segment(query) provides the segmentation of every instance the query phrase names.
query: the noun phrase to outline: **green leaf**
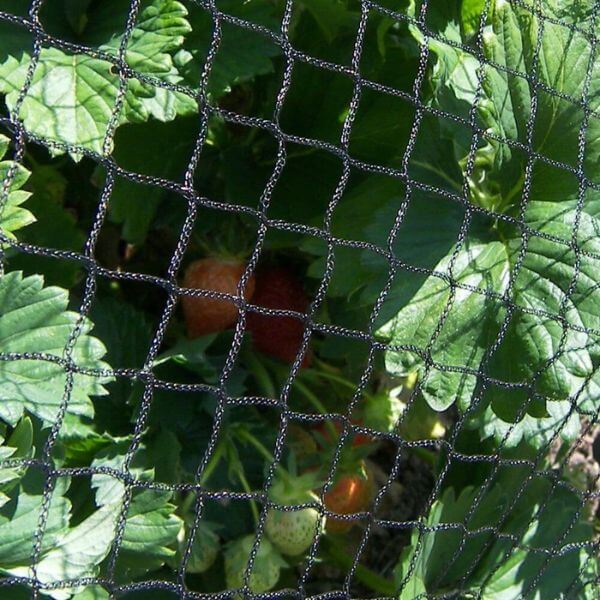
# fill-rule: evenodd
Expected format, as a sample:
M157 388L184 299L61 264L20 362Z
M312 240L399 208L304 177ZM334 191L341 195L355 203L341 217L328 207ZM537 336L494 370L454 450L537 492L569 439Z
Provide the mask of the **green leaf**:
M48 140L61 142L102 153L104 140L115 106L119 84L118 76L111 70L111 63L83 54L69 54L53 47L42 49L34 73L32 82L18 114L29 131ZM181 4L172 0L157 0L143 10L130 38L126 54L127 64L141 73L156 76L170 82L181 80L174 66L171 53L180 48L189 27L186 17L187 11ZM119 117L119 123L145 121L152 117L164 121L173 119L177 113L190 113L196 110L194 101L178 93L160 91L135 79L130 79L124 99L123 109ZM26 48L20 60L11 55L0 67L0 93L5 93L7 106L12 111L25 81L30 61ZM121 40L117 36L99 49L115 55Z
M560 25L546 22L543 29L531 11L502 0L493 0L488 11L488 24L484 31L484 55L491 62L482 66L483 97L477 103L477 114L480 127L499 137L526 143L527 124L531 114L532 93L525 74L533 75L535 69L540 82L556 92L538 91L532 148L549 158L575 166L580 129L583 122L583 112L576 102L581 98L592 48L585 36ZM504 211L517 203L521 192L525 158L523 152L492 139L486 139L476 153L474 169L469 181L473 202L494 210ZM473 54L431 39L429 44L436 57L431 76L433 92L432 103L442 109L468 119L479 81L476 69L481 66ZM463 32L466 39L461 38L457 17L449 2L442 7L436 6L428 16L435 29L454 41L465 44L469 37L469 26L463 19ZM472 131L447 119L444 122L445 136L455 140L456 158L464 170ZM597 167L600 150L599 122L592 117L587 128L585 166L591 172ZM571 20L586 19L591 13L587 2L551 3L550 13L570 15ZM475 0L462 3L462 18L479 18L483 3ZM587 101L593 107L597 107L600 91L592 83ZM541 40L538 63L534 64L535 52L538 36ZM423 41L422 33L415 27L410 29L416 38ZM600 61L596 55L592 69L593 74Z
M470 407L486 350L492 346L507 313L503 301L510 275L515 279L510 299L516 306L501 343L490 359L484 373L503 383L487 386L476 419L483 437L492 436L514 447L523 440L538 448L557 435L571 441L578 433L578 416L569 414L571 399L576 398L592 412L597 406L597 397L591 397L600 351L594 332L600 330L599 300L596 289L600 198L596 189L587 190L582 204L578 182L565 171L545 162L534 162L524 214L525 225L536 232L525 239L522 230L505 221L472 222L452 272L448 271L449 255L441 260L411 300L400 298L398 316L380 331L395 345L416 345L420 351L428 350L435 364L425 377L424 359L419 353L390 350L386 356L387 369L397 375L420 372L422 394L433 409L443 410L456 402L462 411ZM477 113L483 127L504 138L525 142L532 103L531 91L527 79L512 72L531 73L537 67L539 79L559 93L580 98L590 55L589 44L583 35L549 23L542 31L533 13L502 0L491 4L491 20L484 33L485 57L507 68L507 72L485 63L482 98ZM492 139L476 150L474 171L468 179L472 202L496 212L518 215L517 206L524 191L525 154ZM435 62L431 71L432 105L466 117L475 99L478 62L469 52L432 41ZM584 113L578 105L539 90L533 140L534 149L552 159L572 164L576 156ZM456 166L464 172L470 139L456 123L446 119L438 125L439 136L452 140L454 151L444 158L434 152L419 165L424 181L439 186L441 181L456 181ZM461 42L459 22L453 2L433 9L431 20L436 29ZM598 152L597 118L589 121L584 166L594 166ZM435 247L437 235L423 230L420 241L426 247ZM541 36L539 65L533 65L537 36ZM450 280L470 289L457 288L451 307ZM530 385L533 395L515 387L524 384ZM412 33L420 40L423 35L413 26ZM577 242L579 255L569 246ZM592 105L597 100L592 86Z
M118 514L110 504L100 508L76 526L65 531L37 564L36 569L36 575L42 583L49 584L63 580L74 580L78 578L91 577L97 574L97 567L108 554L114 537ZM48 593L55 599L69 598L72 594L72 589L62 588Z
M260 75L272 73L274 69L272 59L280 54L280 49L264 35L255 33L243 27L227 23L222 23L222 37L217 54L211 68L208 90L216 99L231 91L234 86L251 80ZM197 10L190 14L192 30L185 43L185 49L194 58L183 67L187 83L197 88L203 70L207 52L210 45L214 25L212 15L207 10ZM227 0L219 3L219 9L226 13L235 13L237 17L272 28L279 25L274 18L275 4L264 0L240 3L236 0Z
M115 438L106 432L97 433L103 429L98 425L98 413L91 419L72 414L67 414L61 426L58 442L64 461L69 465L86 465L90 463L98 452L115 442ZM104 408L105 399L103 398L101 406Z
M39 518L42 508L42 496L29 494L19 488L11 494L11 500L0 508L0 568L5 572L13 573L22 572L29 564L33 549L34 537L39 525ZM47 516L45 531L42 541L42 553L48 552L56 543L68 525L71 506L70 502L64 497L64 484L58 485L52 495Z
M465 37L470 38L474 36L479 29L480 25L481 16L485 7L485 0L462 0L460 9L461 11L461 21L462 27Z
M172 362L200 375L205 379L209 381L216 381L218 374L214 365L210 363L206 355L206 351L216 339L216 335L210 335L191 340L183 339L177 342L174 346L164 353L158 356L154 362L154 366L157 366Z
M123 494L114 496L109 503L103 505L74 527L68 527L70 503L62 496L66 490L58 487L53 494L42 546L42 553L36 572L38 579L48 585L64 580L76 580L83 577L94 577L98 572L99 566L110 550L115 536L115 529L122 505ZM147 490L135 495L128 510L118 566L123 576L128 578L159 567L176 552L168 546L174 544L182 524L181 520L173 514L175 507L168 503L170 492ZM4 572L20 576L31 576L29 562L32 549L33 532L37 529L42 496L30 496L20 493L15 500L0 509L0 563ZM69 598L79 589L75 581L73 587L59 588L45 593L59 600ZM102 598L101 590L88 589L83 598Z
M64 205L67 181L59 171L50 165L35 166L28 183L33 195L28 199L28 206L36 216L36 221L19 235L22 241L42 247L79 252L84 248L86 237L84 233L78 226L78 221L71 211L65 209ZM10 254L9 263L11 270L21 270L27 273L43 273L47 284L56 285L70 289L82 275L81 265L77 261L67 260L59 260L23 253Z
M117 563L118 576L126 581L150 571L160 568L167 560L175 555L175 543L183 522L175 513L175 506L169 502L172 492L150 489L138 489L134 493L127 512L127 520ZM109 475L97 474L92 476L92 485L96 490L96 501L99 505L111 507L117 514L121 509L125 491L124 483ZM131 442L131 438L126 438L99 454L91 465L95 467L108 467L119 470L123 469L124 454ZM142 447L135 455L129 470L139 480L151 481L154 477L152 454Z
M134 495L128 510L125 531L117 565L122 578L127 581L144 573L160 568L167 560L175 555L174 545L184 522L174 513L176 507L169 502L172 493L167 491L153 490L144 490Z
M60 359L79 319L77 314L67 310L68 292L60 288L43 286L43 279L40 275L23 278L21 272L10 272L0 278L0 351L4 354L42 353ZM65 392L66 372L62 366L49 361L28 358L7 360L0 363L0 418L12 425L16 424L25 410L35 415L49 425L56 417ZM93 416L93 407L90 397L106 394L104 386L110 379L104 376L75 373L66 413ZM101 360L106 351L103 345L89 334L93 324L85 319L72 352L72 360L80 368L105 369L109 366Z
M148 443L148 451L150 456L151 464L154 465L156 479L162 482L174 484L179 482L181 469L180 462L181 446L176 435L171 431L167 429L162 429L153 440Z
M89 586L82 591L75 594L73 598L77 600L109 600L109 593L103 588L99 586Z
M333 42L341 30L345 28L357 25L359 17L358 13L350 10L347 3L343 0L332 0L325 2L318 0L302 0L301 3L310 13L313 17L329 43Z
M145 363L152 337L152 326L146 314L130 305L123 298L101 297L96 300L89 315L95 324L95 334L107 348L105 360L115 368L121 368L140 369ZM111 395L107 399L110 412L106 417L109 423L115 423L114 411L118 410L125 413L124 406L132 391L133 382L126 378L119 378L109 384L108 389Z
M179 118L172 122L164 123L153 121L142 124L129 124L118 129L115 138L114 158L121 167L135 173L141 173L176 181L181 179L193 151L195 141L194 136L189 134L197 129L197 119L189 118ZM129 242L137 244L143 243L155 217L161 200L168 194L165 189L152 185L142 185L123 178L117 178L110 200L109 214L112 221L123 224L122 237Z
M121 480L108 474L96 473L92 476L91 485L95 490L96 502L99 506L118 502L124 497L125 487ZM101 467L123 472L125 456L131 442L131 436L117 439L112 446L98 453L91 466L95 468ZM138 479L144 481L150 481L153 477L153 469L148 464L145 446L143 447L136 454L129 467L129 472Z
M3 443L0 447L0 460L4 460L8 459L15 460L32 458L34 453L33 442L33 426L30 417L23 417L19 422L7 440L1 438ZM0 466L0 505L4 505L9 499L8 493L23 476L27 467L18 465L12 466Z
M110 63L83 55L70 55L54 48L45 48L41 52L31 85L23 103L19 115L27 129L32 133L52 141L76 145L101 153L104 139L117 97L118 77L112 74ZM0 92L6 93L6 102L10 110L14 109L21 89L24 85L29 63L29 56L25 55L19 61L12 57L0 67ZM140 107L136 97L130 94L129 101L134 102L134 107Z
M540 597L560 597L569 587L578 573L581 584L589 583L592 579L587 579L598 566L598 558L593 553L593 548L584 546L549 558L541 552L528 552L526 548L542 548L549 550L559 551L568 545L591 540L592 535L591 526L578 516L581 509L581 499L567 488L559 486L553 490L549 490L549 482L537 479L530 484L509 518L505 527L522 539L521 546L513 548L508 540L497 540L474 574L474 583L480 583L494 569L493 575L483 586L483 598L490 599L500 597L514 600L525 597L525 590L536 591ZM547 499L544 510L530 521L523 519L522 513L528 514L525 508L528 504L536 509Z
M9 173L11 177L11 182L8 188L8 195L0 198L2 205L0 209L0 229L5 236L15 239L14 232L34 222L35 218L31 212L21 206L30 196L30 193L21 189L29 177L29 171L19 164L9 160L1 160L5 155L10 142L9 138L0 134L0 190L2 190Z
M500 302L486 295L490 292L503 293L508 282L508 257L501 243L484 244L466 244L457 257L451 272L449 258L442 259L435 272L451 276L454 281L468 288L456 290L452 303L440 332L431 346L431 357L439 366L452 368L448 371L434 366L422 383L422 391L427 401L434 410L442 411L457 402L462 409L467 407L477 381L476 376L465 373L466 369L477 370L487 348L492 342L497 331L498 312L503 310ZM414 345L420 348L427 348L451 299L451 288L448 282L440 277L432 276L425 283L407 306L400 311L396 317L380 330L379 334L390 340L391 346ZM386 355L386 369L396 376L405 376L415 371L425 374L424 365L415 353L390 351Z
M121 578L127 581L142 574L159 568L170 558L175 555L175 543L183 522L175 513L175 506L169 502L172 496L172 492L152 489L138 489L134 493L128 508L126 525L117 563L117 569ZM95 474L92 478L92 485L96 490L96 502L101 506L108 506L116 516L122 508L122 503L125 493L125 486L121 481L109 475ZM132 438L125 438L99 454L91 465L95 467L108 467L122 471L126 451ZM148 481L154 479L154 471L151 454L143 447L136 452L129 471L139 480Z

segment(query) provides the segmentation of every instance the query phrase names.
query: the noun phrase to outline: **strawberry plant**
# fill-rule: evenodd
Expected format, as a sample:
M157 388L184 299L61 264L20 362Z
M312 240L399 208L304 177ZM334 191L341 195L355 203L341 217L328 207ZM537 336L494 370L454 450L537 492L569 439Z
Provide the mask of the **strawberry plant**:
M90 600L224 596L430 598L596 598L600 575L598 478L600 326L599 292L600 104L599 6L590 0L253 0L0 0L0 597Z

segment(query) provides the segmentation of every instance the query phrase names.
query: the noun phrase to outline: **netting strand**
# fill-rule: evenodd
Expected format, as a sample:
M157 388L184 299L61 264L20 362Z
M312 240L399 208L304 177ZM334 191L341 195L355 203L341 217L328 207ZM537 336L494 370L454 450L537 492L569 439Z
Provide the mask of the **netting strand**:
M582 280L582 260L600 258L580 241L581 223L588 193L600 191L600 184L584 169L590 121L599 118L591 103L597 44L596 25L600 3L593 3L588 29L546 14L544 1L510 0L535 22L535 43L527 73L495 62L484 49L484 35L495 2L483 1L473 42L467 45L434 31L428 16L434 3L423 0L414 16L369 0L360 0L350 64L338 64L294 47L291 34L296 0L286 0L276 30L229 13L215 0L194 0L194 8L210 15L210 41L196 89L136 71L128 63L128 51L143 3L131 0L116 52L84 46L46 32L40 16L44 0L33 0L25 18L0 9L0 21L28 31L33 38L25 79L8 117L0 117L0 124L11 133L14 165L24 161L27 143L92 159L106 174L83 251L61 250L13 239L0 230L0 258L3 270L6 250L76 264L86 271L77 318L60 358L42 353L2 354L2 361L36 360L59 365L65 372L64 390L40 457L1 463L40 469L43 474L42 503L33 540L29 575L0 578L2 589L25 583L36 600L52 591L100 584L114 599L133 591L165 590L185 599L255 596L251 583L269 512L316 509L322 518L356 521L356 515L338 515L325 507L325 496L333 487L347 446L358 433L394 445L389 468L368 509L358 515L364 526L344 572L340 589L327 588L318 598L352 598L363 558L377 528L416 536L409 566L394 582L394 596L403 598L430 541L443 532L456 531L459 540L455 550L430 584L436 589L457 565L470 539L485 535L478 554L467 562L454 592L414 597L461 598L482 554L501 539L503 555L479 582L478 598L516 549L542 558L536 573L521 591L522 597L532 597L552 560L587 547L591 552L563 596L577 599L584 588L599 584L582 578L600 548L600 541L568 542L585 508L600 492L582 491L560 477L577 447L578 441L549 469L544 461L571 418L587 418L581 437L597 425L600 409L583 408L579 397L595 375L589 375L553 434L537 450L534 458L512 458L505 452L512 434L534 404L546 398L539 392L539 379L569 351L569 336L575 332L600 339L600 329L574 322L568 314ZM118 86L99 151L30 132L22 121L22 108L31 90L43 48L56 48L106 61L116 68ZM108 475L122 486L122 499L103 575L45 583L39 573L53 498L61 479ZM198 133L180 180L137 173L118 164L112 153L132 80L165 91L184 95L196 102ZM119 179L171 192L168 202L185 206L185 216L163 277L103 266L95 254ZM132 435L119 466L62 467L55 463L56 448L72 398L76 374L136 382L141 390ZM100 281L140 283L167 294L141 367L90 369L77 364L75 349L93 307ZM137 478L133 464L143 445L156 393L164 390L189 395L206 394L215 400L208 439L192 481L166 484ZM120 582L117 572L132 501L139 490L179 491L193 498L193 517L172 579ZM161 379L153 369L183 296L227 300L239 308L232 339L215 383L176 383ZM199 191L196 178L209 144L210 121L215 118L269 135L276 147L275 158L256 207L239 205ZM260 511L241 589L201 593L188 587L188 569L208 502L257 502ZM279 47L282 67L272 111L268 118L240 114L213 101L208 86L222 46L225 25L255 34ZM305 236L324 244L323 271L305 313L257 306L246 299L246 291L265 254L268 235L273 232ZM250 219L257 224L252 249L235 295L181 286L181 271L197 225L206 211ZM266 464L262 487L253 491L216 490L202 482L227 427L227 409L251 406L277 411L277 427L271 461ZM274 397L234 394L232 389L250 314L293 318L303 323L302 341L282 385ZM314 336L329 337L365 344L367 356L355 378L347 407L334 413L312 414L295 410L290 398ZM281 506L270 494L283 463L292 424L320 425L330 421L340 424L339 437L316 501ZM284 131L282 115L300 65L343 78L352 87L336 143ZM317 224L298 223L271 216L274 193L284 176L291 144L328 155L340 162L341 171ZM387 344L376 335L380 316L398 277L416 276L439 281L449 289L427 344ZM336 253L342 250L367 252L386 262L386 270L364 328L354 328L319 320L336 271ZM410 264L395 248L419 193L434 196L463 211L458 233L443 270ZM357 158L351 151L352 135L367 91L399 100L414 109L406 144L396 168ZM414 354L424 367L392 431L382 432L354 422L354 415L374 375L378 354L394 351ZM385 177L404 186L403 196L398 198L383 243L340 237L333 223L348 190L352 172ZM420 35L416 75L410 93L367 78L362 73L369 20L376 16L417 29ZM460 190L451 191L420 180L410 170L423 121L430 116L464 127L470 136ZM443 439L407 440L400 428L423 392L428 379L434 372L460 374L464 380L476 379L470 405L459 413L450 433ZM435 351L460 296L467 293L490 302L503 317L477 368L440 362ZM561 333L551 355L527 382L500 381L490 368L518 315L528 315L560 325ZM520 240L503 292L465 281L460 272L460 257L470 251L469 233L480 219L516 228ZM471 186L479 149L491 141L525 155L523 179L514 213L501 212L472 202ZM541 239L575 255L568 287L562 292L558 309L524 305L517 297L518 282L533 241ZM427 102L427 79L432 59L431 42L443 43L477 61L474 95L466 118ZM576 178L578 189L569 239L534 228L528 221L535 167L542 164ZM523 81L531 93L524 140L503 137L480 123L487 69ZM441 457L438 474L417 519L398 520L381 515L381 507L401 472L403 461L415 449L437 451ZM542 79L544 40L548 26L562 27L586 40L590 47L580 99L558 90ZM582 114L574 166L541 153L534 140L541 93L568 104ZM492 454L465 452L458 442L494 387L526 395ZM490 466L465 514L453 521L429 525L428 518L456 465L469 469L473 464ZM522 542L525 534L547 511L557 488L576 494L580 503L550 548ZM478 526L476 516L506 467L526 474L491 526ZM324 534L318 530L298 569L296 585L272 592L269 597L304 598L311 596ZM532 513L517 527L506 528L532 482L542 479L550 485ZM7 169L0 190L0 216L5 207L17 167Z

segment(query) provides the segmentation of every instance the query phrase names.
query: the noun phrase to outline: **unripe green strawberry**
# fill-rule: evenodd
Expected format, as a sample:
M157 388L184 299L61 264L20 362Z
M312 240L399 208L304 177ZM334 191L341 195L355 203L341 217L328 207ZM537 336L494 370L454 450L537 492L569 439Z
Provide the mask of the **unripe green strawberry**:
M186 566L187 573L201 573L207 571L213 564L220 550L219 538L212 530L209 526L201 521L194 537L191 554ZM184 554L187 546L186 533L188 527L182 527L178 536L178 559L180 561Z
M263 537L260 542L249 579L249 589L254 593L260 593L272 590L279 579L281 568L288 565L269 541ZM225 576L228 589L241 589L244 584L244 575L255 539L255 535L251 534L229 544L225 552Z
M304 553L309 549L316 535L322 528L322 517L315 508L308 508L291 511L283 511L272 508L268 512L265 523L265 531L272 543L282 554L294 556Z
M265 531L271 541L281 553L292 556L302 554L308 550L316 535L323 530L323 520L318 510L311 507L294 510L279 510L275 508L269 508L265 522ZM270 500L282 506L295 506L309 503L318 504L320 499L312 492L319 484L315 473L307 473L293 476L281 470L279 476L269 491Z

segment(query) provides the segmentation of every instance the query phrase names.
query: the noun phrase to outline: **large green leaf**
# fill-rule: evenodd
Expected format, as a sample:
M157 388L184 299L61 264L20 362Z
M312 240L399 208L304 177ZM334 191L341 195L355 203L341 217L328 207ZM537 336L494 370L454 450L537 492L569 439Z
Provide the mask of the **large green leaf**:
M84 247L86 236L79 226L79 220L72 212L65 209L67 181L61 173L51 165L36 165L27 183L32 193L27 205L35 216L35 222L19 234L20 241L46 248L81 252ZM73 260L58 260L20 252L11 252L8 263L11 270L21 270L27 273L43 273L46 283L70 289L82 275L81 263Z
M540 448L560 432L563 439L572 440L578 433L578 416L570 413L572 399L577 397L586 410L594 410L598 399L591 394L599 357L600 303L597 287L599 269L598 212L600 197L596 189L581 190L575 177L559 167L541 160L534 162L528 188L524 187L526 154L495 140L489 140L475 152L475 169L468 179L472 202L491 210L517 216L519 202L526 191L524 221L533 234L525 237L520 227L491 217L483 228L477 219L470 226L451 273L446 256L425 283L382 331L392 345L415 344L422 352L429 348L434 365L421 383L423 394L433 409L442 410L456 402L462 411L470 407L482 371L500 383L487 383L479 413L482 436L492 435L512 446L524 440ZM521 74L535 73L546 86L575 99L582 97L591 50L584 35L549 23L542 30L531 12L500 0L493 2L484 36L485 57L508 70L486 63L483 68L483 99L478 106L478 117L488 130L503 138L525 143L533 101L529 83ZM533 133L533 149L554 160L572 164L576 160L584 110L572 101L538 90ZM465 116L475 100L478 61L466 51L431 41L436 58L431 74L433 104L452 113ZM387 354L387 369L402 376L411 371L426 372L420 354L390 350ZM458 124L446 119L439 126L440 136L453 138L454 165L465 170L468 147ZM459 17L449 4L434 10L433 24L448 37L460 41ZM516 307L500 344L484 366L481 359L494 342L507 313L502 297L508 290L509 275L513 282L509 299ZM598 119L590 118L583 166L594 169L599 151ZM429 161L430 182L437 185L440 170L451 180L456 169L433 152ZM438 236L422 231L422 244L434 246ZM450 306L450 283L459 285ZM539 62L534 62L537 37L540 41ZM432 337L442 319L444 323L431 345ZM422 34L413 27L413 34L421 40ZM451 279L439 279L440 271Z
M30 193L21 189L29 177L30 173L26 168L19 164L9 160L2 160L6 153L10 142L9 138L0 134L0 200L2 204L0 210L0 231L8 237L14 238L14 232L34 222L35 218L31 212L21 206L29 197ZM10 174L11 178L7 192L2 193L6 180Z
M97 572L99 563L105 558L110 550L119 512L111 505L101 507L80 523L71 529L67 528L37 564L36 569L37 578L44 584L50 584L64 580L73 580L84 577L93 577ZM71 588L52 590L47 593L57 600L70 597L75 590ZM12 570L14 574L29 574L27 568Z
M198 120L188 116L165 124L157 121L140 124L132 124L119 128L115 137L114 158L121 167L131 172L150 175L176 181L182 178L193 151ZM143 185L124 178L117 177L109 205L110 217L113 221L123 224L122 237L132 243L139 244L144 241L155 217L161 201L167 194L166 189L152 185Z
M0 568L5 572L15 572L26 565L29 565L33 547L35 533L38 529L43 497L39 494L30 494L18 487L10 495L10 501L4 504L0 510ZM71 502L64 497L64 493L69 481L64 479L59 481L51 498L47 515L45 533L42 542L42 553L48 552L56 543L68 525L71 507Z
M165 561L175 555L175 543L183 522L174 513L176 507L169 502L173 492L153 489L136 489L128 508L126 526L124 532L117 565L119 576L128 581L132 578L161 567ZM102 506L110 506L117 515L121 509L125 491L124 483L109 475L97 474L92 477L92 485L96 491L96 502ZM93 467L109 467L119 470L123 468L124 453L132 439L128 438L113 445L113 447L99 454L93 463ZM148 481L154 479L154 468L150 460L151 454L142 446L136 454L129 471L140 480Z
M0 438L2 444L0 447L0 460L10 459L16 462L15 464L0 467L0 506L3 506L9 499L8 493L21 478L25 471L26 467L22 465L18 464L18 458L24 460L33 457L33 426L30 417L24 417L17 425L12 432L6 441L3 434Z
M160 568L167 560L175 555L174 543L183 524L182 520L174 514L175 506L169 502L172 495L170 491L150 490L143 490L135 495L129 507L122 545L119 556L118 567L121 577L127 581L144 573Z
M22 356L41 352L54 360L64 358L65 348L79 320L78 314L67 310L68 292L60 288L43 286L43 278L39 276L24 277L21 272L10 272L0 277L0 351L3 355L16 354L15 358L0 362L0 418L12 425L16 424L25 410L49 424L55 419L64 397L67 375L64 367L51 361ZM68 398L67 413L93 416L93 406L89 396L105 394L104 384L110 380L106 376L75 373L73 377L73 385ZM105 369L109 366L101 360L106 351L100 342L89 334L93 324L84 319L70 358L79 368L94 369Z
M497 333L498 313L503 313L500 301L487 295L492 292L502 294L507 287L509 270L508 257L502 244L496 242L487 244L467 244L459 253L451 270L449 257L444 258L435 269L441 275L430 277L424 284L406 307L379 332L389 338L394 346L413 345L424 348L431 344L431 357L435 363L450 370L435 367L430 370L422 384L422 391L429 404L436 410L444 410L455 402L465 409L475 388L477 377L465 371L477 371L485 352ZM424 373L424 363L418 356L410 352L393 352L387 352L386 369L396 375L405 376L416 369ZM452 297L450 284L443 277L444 274L464 287L456 290ZM446 315L438 335L433 337Z
M30 132L51 141L56 141L99 152L103 152L103 143L115 106L119 85L118 75L114 73L109 62L83 54L70 54L56 48L42 48L34 73L31 85L24 99L19 115ZM184 36L190 29L186 18L187 11L183 5L173 0L156 0L143 10L129 41L125 58L130 67L141 73L150 75L175 83L181 79L174 66L172 55L183 44ZM144 121L151 117L164 121L173 119L177 113L193 112L196 108L195 101L178 93L167 92L130 78L119 118L120 123ZM28 49L24 48L21 57L10 56L0 67L0 92L5 94L9 109L14 109L21 90L24 85L30 62ZM99 49L114 55L117 53L122 38L117 37L106 41Z
M112 487L104 485L96 490L96 502L98 506L82 518L71 514L72 506L66 495L70 483L68 478L61 478L52 493L42 543L40 557L36 565L36 576L41 583L50 586L59 582L65 582L64 587L44 590L44 594L59 600L65 600L84 590L77 580L98 575L103 562L112 548L116 533L116 527L122 509L125 489L122 483ZM174 514L175 507L169 503L171 492L152 490L145 490L134 494L127 513L124 533L117 567L119 576L128 579L159 567L175 554L176 538L182 526L182 520ZM9 499L0 509L0 571L25 578L33 575L30 564L35 534L39 527L39 516L42 509L42 496L23 492L28 485L23 478L20 486L10 492ZM88 590L89 598L104 597L94 595L94 590ZM115 447L124 443L116 440ZM71 525L77 517L77 525Z
M486 60L482 65L474 54L431 38L429 45L435 57L430 79L432 86L431 104L467 120L480 82L483 92L477 103L477 116L480 127L499 138L526 143L528 122L532 115L532 91L526 77L535 75L544 86L536 92L536 110L533 122L533 149L549 158L575 166L578 152L579 131L583 123L583 111L578 103L582 96L587 71L590 67L591 47L585 36L562 25L544 21L544 28L530 10L502 0L494 0L489 7L483 38L483 49ZM496 139L484 139L475 155L474 169L469 179L472 201L491 209L503 211L519 201L526 157L524 153ZM459 16L459 2L451 2L429 9L429 20L437 31L454 42L467 43L460 35L460 23L467 39L479 21L485 3L474 1L462 4L462 22ZM452 139L457 160L465 167L465 160L473 133L469 128L447 119L443 119L442 136ZM598 163L600 134L598 118L591 118L587 124L585 166L592 174ZM561 3L551 2L549 14L569 15L574 22L587 19L591 11L587 1ZM598 106L600 91L594 82L599 61L597 55L592 57L591 80L587 101L592 109ZM416 27L412 27L413 36L423 42L423 34ZM538 37L540 41L539 55L536 62L536 50ZM481 82L477 71L481 67Z

